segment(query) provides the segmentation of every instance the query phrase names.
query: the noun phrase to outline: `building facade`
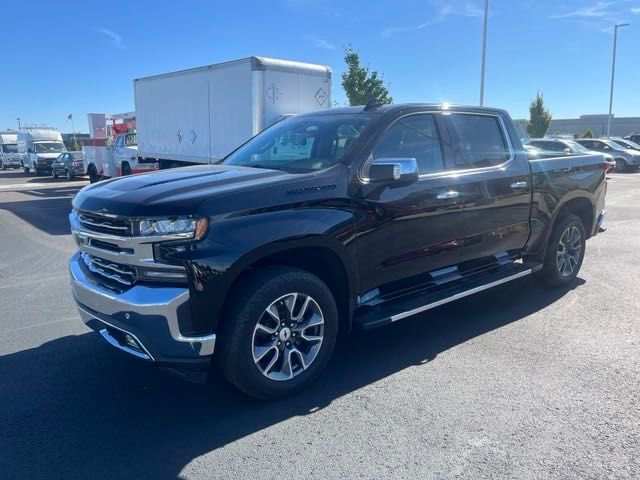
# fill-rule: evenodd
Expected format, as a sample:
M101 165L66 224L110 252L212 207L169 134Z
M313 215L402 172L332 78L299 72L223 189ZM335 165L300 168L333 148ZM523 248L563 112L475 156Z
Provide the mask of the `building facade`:
M587 130L591 130L595 137L599 137L606 136L608 114L591 114L587 115L582 115L578 118L574 119L552 119L547 135L569 135L573 136L578 135L582 136ZM611 136L625 136L634 133L640 133L640 117L616 117L612 114L611 129ZM526 131L527 120L516 120L517 124Z

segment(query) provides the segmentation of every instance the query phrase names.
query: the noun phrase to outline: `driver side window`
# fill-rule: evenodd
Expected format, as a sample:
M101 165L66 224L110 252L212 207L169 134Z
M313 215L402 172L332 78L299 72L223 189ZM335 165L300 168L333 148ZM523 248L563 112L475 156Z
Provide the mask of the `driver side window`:
M415 158L418 165L418 170L421 175L439 172L444 170L442 149L435 120L433 114L416 114L401 118L389 127L384 133L372 152L372 158Z

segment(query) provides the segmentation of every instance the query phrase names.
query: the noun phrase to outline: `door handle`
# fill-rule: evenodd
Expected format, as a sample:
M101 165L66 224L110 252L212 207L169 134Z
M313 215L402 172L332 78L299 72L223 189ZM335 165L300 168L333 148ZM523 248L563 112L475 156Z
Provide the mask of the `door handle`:
M442 199L440 200L447 199L451 199L456 198L460 195L458 191L450 190L442 192L441 192L437 194L437 199Z
M528 187L528 183L525 181L516 181L518 182L511 183L510 187L513 189L523 189Z

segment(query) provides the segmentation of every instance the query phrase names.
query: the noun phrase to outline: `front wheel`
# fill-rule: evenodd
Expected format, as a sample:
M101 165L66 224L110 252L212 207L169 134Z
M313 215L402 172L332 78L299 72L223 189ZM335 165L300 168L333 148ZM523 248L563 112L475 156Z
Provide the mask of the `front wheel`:
M59 178L58 177L57 171L53 168L52 169L52 177L55 179Z
M73 179L73 175L71 173L67 168L65 171L66 180L69 181L71 181Z
M584 258L586 243L586 234L582 220L576 215L570 214L558 219L552 231L545 256L542 270L536 276L547 284L555 287L568 285L575 279L581 267Z
M30 168L28 167L23 167L23 170L25 174L29 174L30 172Z
M224 376L235 386L250 396L262 399L271 399L290 395L303 389L319 377L329 361L335 345L338 329L337 307L330 290L318 277L306 271L285 267L268 267L242 280L223 315L226 322L221 328L219 365Z

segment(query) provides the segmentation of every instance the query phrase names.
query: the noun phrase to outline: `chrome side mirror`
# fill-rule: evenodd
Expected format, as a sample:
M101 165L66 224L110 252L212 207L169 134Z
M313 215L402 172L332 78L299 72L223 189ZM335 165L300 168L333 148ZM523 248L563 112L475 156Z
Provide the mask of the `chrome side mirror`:
M371 164L369 171L369 178L370 182L381 183L379 182L411 183L418 180L419 175L417 162L415 158L385 158L383 157L374 159Z

